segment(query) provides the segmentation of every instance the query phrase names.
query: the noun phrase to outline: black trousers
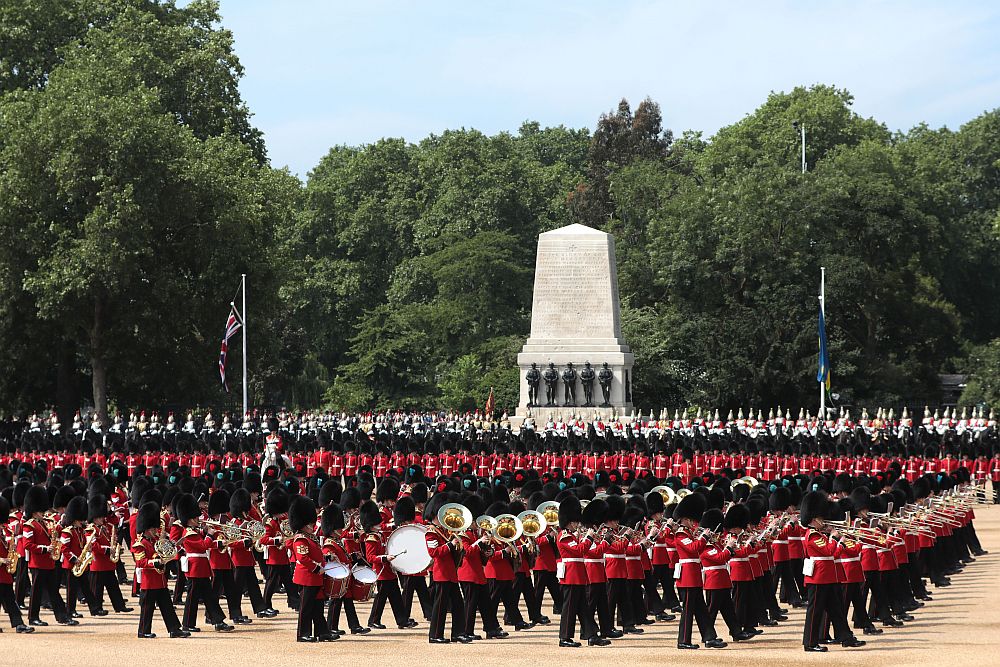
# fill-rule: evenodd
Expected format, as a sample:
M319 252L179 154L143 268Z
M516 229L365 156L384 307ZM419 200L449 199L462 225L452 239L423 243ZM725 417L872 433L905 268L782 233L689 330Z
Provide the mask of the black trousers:
M636 619L633 611L632 602L629 597L629 581L626 579L614 578L609 578L607 582L607 589L609 610L613 619L617 616L619 623L625 627L633 627L636 623Z
M425 577L420 575L401 575L402 584L403 614L408 620L412 615L412 609L414 594L416 594L421 610L423 618L430 620L431 608L431 598Z
M29 620L39 620L39 612L43 596L46 594L57 622L63 622L68 619L66 607L59 591L59 570L54 569L50 570L30 568L32 582L29 609Z
M298 608L300 599L299 586L293 583L290 566L286 564L284 565L270 565L268 568L268 574L266 580L263 597L266 608L273 608L272 600L274 595L283 583L287 594L289 608L294 609Z
M177 577L175 581L174 591L172 597L174 604L180 604L183 600L186 591L188 586L188 581L185 573L178 568Z
M540 620L542 615L540 602L536 600L533 584L528 573L520 572L516 572L513 584L513 589L515 604L518 604L519 600L523 599L529 618L532 622L536 622Z
M664 603L657 590L658 581L652 569L645 571L643 581L641 582L643 590L643 599L647 613L659 614L665 612Z
M807 647L817 645L824 634L824 626L827 619L834 626L834 639L839 642L846 641L854 636L847 624L842 604L843 595L840 589L840 584L811 584L806 586L807 596L807 608L803 634L803 645Z
M254 566L241 566L234 569L234 579L240 608L242 604L242 596L245 594L249 599L254 613L258 613L268 608L264 603Z
M100 608L95 603L93 594L89 582L85 579L86 573L78 577L73 575L72 570L62 570L65 574L66 598L66 603L67 613L70 615L75 614L78 597L82 597L88 608L91 615Z
M216 596L213 592L211 578L189 578L190 586L183 614L183 626L188 627L196 627L198 607L200 603L204 603L208 622L214 625L224 622L225 618Z
M864 599L864 584L860 582L848 583L843 585L843 607L845 615L850 607L853 606L853 617L852 619L854 628L864 628L871 627L873 624L867 612Z
M864 571L865 583L865 590L871 595L871 599L868 609L868 615L872 618L877 618L883 622L888 622L893 620L888 605L888 600L882 587L882 580L879 571Z
M776 562L776 576L780 586L779 591L779 601L795 605L802 602L801 596L794 575L793 569L795 561L789 560Z
M122 612L126 607L115 571L99 571L101 572L89 571L90 580L89 584L92 597L97 609L103 608L105 590L112 604L113 611Z
M666 564L653 565L652 574L655 581L662 589L662 610L665 611L677 607L680 603L674 588L673 568Z
M536 607L541 610L543 603L545 592L548 591L553 603L553 612L560 615L563 602L561 587L554 571L548 571L536 570L534 573L534 592L536 603Z
M402 616L403 606L401 594L397 579L377 581L376 591L367 625L380 624L387 600L389 603L397 625L404 625L409 618Z
M596 617L597 625L601 636L606 637L614 628L614 618L609 605L609 600L606 583L596 583L587 585L586 597L588 608L588 618ZM585 637L587 640L591 637Z
M19 605L23 606L31 585L28 573L27 563L25 558L21 558L18 563L14 577L15 596Z
M361 626L353 600L345 598L340 598L331 600L328 613L327 621L330 631L334 631L339 630L339 624L342 609L347 621L348 629L353 630L360 628Z
M432 586L433 602L429 631L429 639L443 638L448 613L452 615L451 639L455 640L466 634L464 605L458 582L434 582Z
M8 615L12 628L23 624L23 619L14 594L14 589L12 584L0 584L0 604Z
M218 570L214 570L213 591L217 599L220 594L224 594L227 602L227 608L231 619L239 618L243 616L241 605L242 597L236 583L233 569L222 569Z
M139 635L151 633L153 613L155 608L158 607L168 632L175 632L181 628L168 589L164 589L144 590L140 591L140 610L138 631Z
M758 618L753 599L754 593L754 581L735 581L733 585L732 595L738 623L743 631L749 631L755 629Z
M732 597L731 589L713 589L705 591L707 610L708 608L709 619L713 627L718 616L721 615L729 630L730 634L734 636L742 632L742 626L737 616L734 603Z
M581 628L581 636L590 636L592 619L588 622L586 595L586 585L566 584L561 584L561 588L563 601L560 625L560 640L571 640L575 637L577 620Z
M693 623L697 623L703 642L717 638L714 626L710 618L701 587L678 587L682 608L679 625L678 643L692 643Z
M464 622L465 632L470 635L475 634L475 620L478 613L482 621L483 631L488 635L499 631L500 627L495 608L493 608L486 585L472 582L461 582L460 587L463 593L465 618Z
M644 579L629 579L627 584L628 598L632 606L632 611L636 624L647 621L647 608L645 603L644 584Z
M503 619L504 623L514 625L525 622L519 609L516 596L514 592L513 581L509 580L503 581L493 579L488 581L488 586L490 601L492 608L498 612L500 602L502 601L505 609Z
M324 615L324 600L322 596L317 597L322 589L318 586L302 586L298 614L297 637L313 636L317 637L329 633L329 627Z

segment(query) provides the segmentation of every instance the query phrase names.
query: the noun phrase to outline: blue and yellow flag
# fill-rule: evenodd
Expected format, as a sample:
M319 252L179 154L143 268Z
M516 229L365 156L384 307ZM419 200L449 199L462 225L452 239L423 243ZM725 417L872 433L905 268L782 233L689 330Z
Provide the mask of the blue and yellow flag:
M819 360L817 378L817 382L823 383L829 392L831 380L828 353L824 314L822 305L820 304L818 325L819 331Z

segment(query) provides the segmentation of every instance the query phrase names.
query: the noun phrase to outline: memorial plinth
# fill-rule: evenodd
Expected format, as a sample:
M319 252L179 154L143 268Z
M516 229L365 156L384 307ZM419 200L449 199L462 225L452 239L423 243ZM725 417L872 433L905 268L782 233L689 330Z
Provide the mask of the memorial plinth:
M628 415L632 413L631 374L634 358L621 334L619 291L617 277L614 240L610 234L579 224L574 224L539 235L537 251L530 335L518 357L521 380L520 402L516 414L522 418L529 413L540 421L551 415L561 415L568 418L571 414ZM594 378L592 406L584 406L584 389L579 376L575 382L576 405L568 404L564 397L565 385L561 377L568 363L572 363L578 375L588 360L597 373L606 362L613 375L606 406L599 381ZM525 377L534 362L542 373L552 362L560 376L555 388L555 405L547 405L545 380L539 382L537 404L529 406L529 385Z

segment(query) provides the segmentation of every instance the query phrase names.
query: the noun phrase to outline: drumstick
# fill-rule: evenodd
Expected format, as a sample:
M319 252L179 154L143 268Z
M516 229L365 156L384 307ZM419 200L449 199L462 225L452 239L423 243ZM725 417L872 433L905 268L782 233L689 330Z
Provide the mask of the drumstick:
M408 552L407 551L406 549L403 550L395 554L390 555L391 558L395 558Z

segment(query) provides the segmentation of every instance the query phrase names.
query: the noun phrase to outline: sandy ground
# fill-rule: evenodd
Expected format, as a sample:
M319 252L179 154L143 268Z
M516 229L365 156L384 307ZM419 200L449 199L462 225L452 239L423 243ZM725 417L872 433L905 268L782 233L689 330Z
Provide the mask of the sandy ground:
M254 619L254 623L223 636L206 629L188 639L169 640L157 614L152 630L160 635L156 640L137 640L136 635L138 603L134 613L97 618L85 616L77 628L66 628L53 624L30 635L16 635L7 627L0 639L0 665L141 665L150 661L174 665L299 665L331 660L358 665L440 664L444 661L480 665L524 665L568 661L583 665L632 664L698 664L702 665L819 664L862 662L868 667L879 665L915 665L938 661L951 665L1000 665L1000 608L995 602L1000 573L1000 506L978 507L976 525L983 547L991 552L952 578L952 587L931 590L935 599L913 614L918 618L900 629L888 629L859 650L834 647L827 654L805 654L800 647L803 611L792 610L788 621L749 642L719 650L677 651L675 623L646 626L646 634L616 641L608 648L559 649L557 623L514 634L504 641L482 641L469 645L429 646L426 622L416 629L374 631L366 637L344 636L336 643L304 644L295 642L295 614L276 602L282 613L277 619ZM725 626L719 618L717 628L725 639ZM362 621L367 618L367 604L360 609ZM51 614L43 610L43 619L52 622Z

